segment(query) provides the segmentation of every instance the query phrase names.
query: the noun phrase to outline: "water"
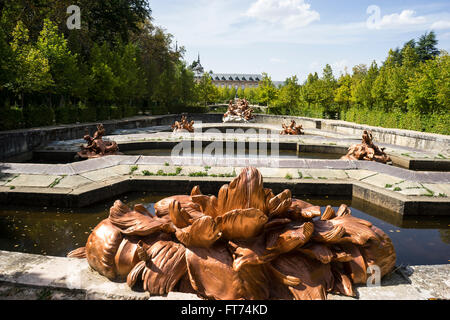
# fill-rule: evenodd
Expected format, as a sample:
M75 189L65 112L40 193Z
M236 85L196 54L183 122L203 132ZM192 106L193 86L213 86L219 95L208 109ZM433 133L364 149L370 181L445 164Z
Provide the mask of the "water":
M55 256L64 256L73 249L84 246L90 233L100 221L108 217L109 209L115 201L111 200L101 204L80 209L30 208L0 208L0 250L12 251ZM450 217L435 218L431 217L423 218L416 217L403 219L398 215L379 208L359 200L323 199L314 199L298 196L298 198L323 207L329 204L336 208L343 203L350 205L354 216L370 221L389 235L393 242L397 253L397 265L419 265L448 264L450 257ZM168 196L142 193L131 193L118 198L131 207L135 204L142 203L146 205L150 212L154 212L153 204Z
M343 156L338 154L322 153L310 153L298 152L295 150L279 150L279 158L284 159L339 159ZM129 155L157 156L170 157L171 155L172 149L147 149L143 150L126 151L122 153ZM226 153L226 149L224 149L222 154L215 155L214 153L210 155L199 152L194 151L189 153L185 153L181 152L180 156L203 157L215 157L224 156L229 157ZM246 148L245 154L239 155L239 158L256 158L261 157L264 155L251 153ZM269 146L267 152L267 154L263 157L272 156L271 150ZM233 157L238 157L237 150L234 150Z

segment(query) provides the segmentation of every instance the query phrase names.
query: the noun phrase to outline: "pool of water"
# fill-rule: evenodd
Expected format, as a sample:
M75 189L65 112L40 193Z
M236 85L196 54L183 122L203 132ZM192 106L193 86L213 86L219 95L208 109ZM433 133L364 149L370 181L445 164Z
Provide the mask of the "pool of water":
M90 233L97 224L108 216L109 209L115 201L111 200L101 204L82 209L34 208L4 207L0 209L0 250L12 251L55 256L64 256L73 249L84 246ZM397 265L420 265L447 264L450 259L450 217L428 217L424 219L417 217L402 219L398 216L364 202L354 200L328 199L313 199L297 196L299 198L324 207L329 204L337 208L340 204L344 203L351 206L353 215L372 222L391 237L397 252ZM139 203L144 203L150 211L154 212L153 204L169 195L157 195L145 193L130 193L119 198L130 206Z
M334 159L332 160L340 159L341 155L337 154L325 153L312 153L298 152L295 150L279 150L277 157L284 159ZM129 155L157 156L171 157L172 149L147 149L143 150L126 151L122 153ZM202 152L181 152L180 156L195 157L230 157L230 155L226 154L226 149L224 149L223 154L205 154ZM247 148L244 153L238 154L236 150L234 150L233 157L246 158L256 158L266 156L259 153L251 153ZM267 156L276 156L276 154L271 152L270 147L268 147Z

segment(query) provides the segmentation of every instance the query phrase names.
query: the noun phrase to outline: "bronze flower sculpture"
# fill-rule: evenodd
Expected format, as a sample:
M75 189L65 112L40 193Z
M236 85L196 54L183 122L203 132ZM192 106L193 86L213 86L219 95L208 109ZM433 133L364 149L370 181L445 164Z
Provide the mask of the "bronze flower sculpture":
M116 142L112 141L103 141L103 135L105 134L105 130L103 124L97 124L97 130L92 138L87 131L83 139L87 142L87 145L81 147L81 151L77 153L77 157L81 159L88 159L97 158L108 155L119 155L123 154L119 152L119 148Z
M304 134L302 125L297 125L294 119L291 123L288 127L286 124L282 124L283 129L280 133L280 135L302 135Z
M109 218L100 223L91 234L85 247L71 252L70 257L86 258L92 268L110 279L125 278L130 287L141 286L152 295L163 295L173 291L195 293L202 298L224 300L249 299L327 299L327 293L337 293L354 297L353 284L365 283L368 276L366 271L369 266L376 265L380 267L382 277L390 272L395 265L396 255L391 241L387 235L367 221L353 217L348 206L342 205L336 213L330 205L321 215L320 208L300 200L293 199L288 189L275 197L272 191L263 187L263 178L256 168L247 168L229 184L222 187L217 197L203 195L198 187L194 188L190 196L176 196L164 199L155 205L156 216L152 216L142 205L138 205L132 210L118 200L111 209Z
M233 102L233 100L230 100L227 112L225 113L223 118L223 122L227 123L228 122L247 122L255 120L253 113L254 109L249 106L249 102L245 99L237 99L236 103Z
M172 125L172 128L173 132L185 131L190 132L194 132L194 121L188 122L186 116L182 116L181 120L180 122L176 121L174 125Z
M359 160L374 161L386 164L387 163L392 161L390 157L384 152L385 148L380 148L373 143L373 137L371 132L364 131L361 144L356 144L351 146L348 151L347 155L343 156L340 160Z

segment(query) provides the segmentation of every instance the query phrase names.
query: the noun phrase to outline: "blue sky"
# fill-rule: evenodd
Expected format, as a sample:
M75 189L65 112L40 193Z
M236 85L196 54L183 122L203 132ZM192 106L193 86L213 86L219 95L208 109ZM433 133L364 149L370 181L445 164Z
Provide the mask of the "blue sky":
M374 60L380 62L384 60L389 49L401 46L410 39L417 38L427 31L434 30L439 41L439 48L450 52L450 1L444 0L429 1L407 0L402 1L326 0L149 0L155 24L167 29L178 43L186 48L185 60L191 64L200 52L202 64L207 71L212 70L217 73L258 73L267 72L275 80L279 81L296 74L302 82L311 71L321 73L323 68L327 63L331 64L336 76L358 64L369 64Z

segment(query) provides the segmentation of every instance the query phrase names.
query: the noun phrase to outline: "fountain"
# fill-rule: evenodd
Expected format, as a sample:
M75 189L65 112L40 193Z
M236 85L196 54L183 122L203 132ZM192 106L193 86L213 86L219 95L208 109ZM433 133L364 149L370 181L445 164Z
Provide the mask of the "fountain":
M249 107L249 102L245 99L237 99L235 104L232 99L229 101L228 111L224 114L223 121L225 123L244 123L251 122L255 120L253 113L254 112L253 108Z
M118 279L125 280L130 287L141 286L152 295L164 295L173 291L193 293L205 299L228 300L244 299L249 300L286 299L297 300L326 299L328 293L336 293L348 296L356 296L352 285L365 283L368 279L368 267L378 266L382 277L392 271L396 260L395 250L389 237L382 231L367 221L353 217L350 209L343 204L337 212L329 205L322 214L320 208L293 198L289 189L276 196L270 189L264 188L262 175L256 168L246 168L229 185L222 186L217 197L203 195L198 187L194 187L190 196L182 195L166 198L155 204L156 216L152 216L143 205L136 205L133 210L120 201L116 201L108 217L93 230L85 246L69 253L69 257L87 259L90 266L102 275L112 280Z
M304 135L302 124L297 126L295 120L292 120L291 125L290 123L289 128L286 124L282 124L283 129L280 133L280 135Z
M183 115L180 122L176 121L174 125L172 125L173 132L187 131L188 132L194 132L194 121L188 122L187 117Z
M352 145L349 149L347 155L343 156L340 160L357 160L374 161L386 164L387 163L392 161L388 155L384 152L385 148L380 148L373 143L373 137L371 132L364 131L361 144Z
M119 155L123 154L119 152L119 148L116 142L112 141L107 141L103 140L103 138L105 131L103 124L97 124L97 131L95 132L93 137L90 136L87 127L86 132L84 139L87 143L87 145L81 145L81 151L77 153L77 157L81 159L90 159L97 158L109 155Z

